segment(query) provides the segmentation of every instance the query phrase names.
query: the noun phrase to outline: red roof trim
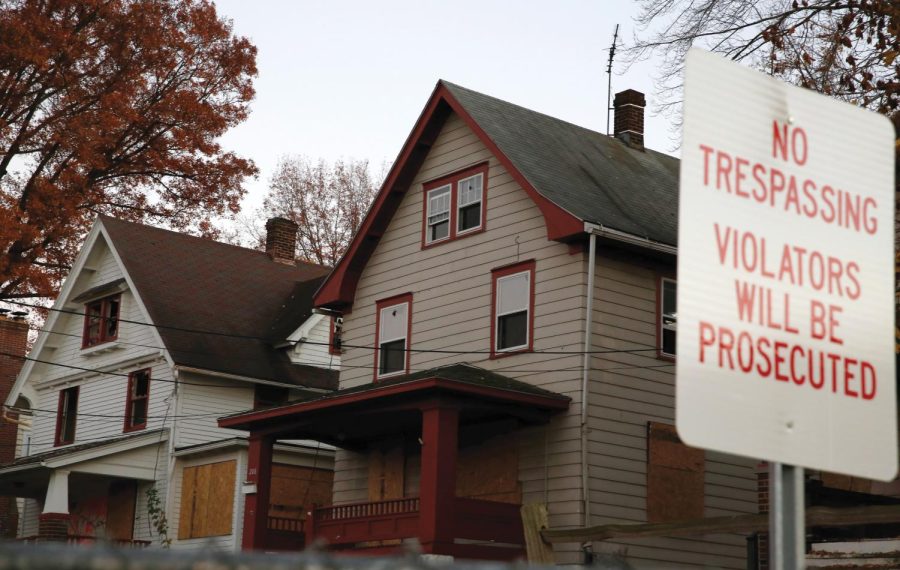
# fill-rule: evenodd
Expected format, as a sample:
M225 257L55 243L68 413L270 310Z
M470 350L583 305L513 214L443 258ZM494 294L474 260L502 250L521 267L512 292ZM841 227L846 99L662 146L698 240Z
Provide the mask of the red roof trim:
M483 386L442 378L432 377L396 384L373 388L369 390L315 400L272 409L255 411L219 419L218 426L224 428L247 429L248 424L326 409L339 407L387 397L430 389L442 389L468 395L494 398L530 406L540 406L553 409L564 410L569 407L569 399L531 394L487 386Z
M347 251L317 291L314 298L315 306L347 311L352 305L357 284L363 269L394 214L445 121L452 111L458 114L533 200L544 216L548 239L559 240L583 233L583 222L541 195L500 150L443 84L439 82L418 119Z

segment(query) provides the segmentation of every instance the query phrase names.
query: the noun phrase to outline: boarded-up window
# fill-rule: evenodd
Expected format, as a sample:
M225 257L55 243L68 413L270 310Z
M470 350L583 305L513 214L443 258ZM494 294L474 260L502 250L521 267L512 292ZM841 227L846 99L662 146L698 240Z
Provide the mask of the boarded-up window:
M674 426L649 421L648 428L647 503L647 521L653 523L704 517L704 450L691 448L683 444L676 433Z
M377 501L404 498L405 453L402 446L398 444L389 448L372 450L369 454L368 462L369 470L368 484L370 501Z
M456 496L521 505L522 499L521 485L518 479L518 455L516 447L500 437L489 442L476 446L464 448L459 452L457 471Z
M282 464L272 464L269 516L282 518L303 519L303 510L305 505L313 505L322 506L331 504L333 472L325 469L318 469Z
M178 536L179 540L185 539L227 535L232 533L233 507L235 494L236 460L183 468L181 503Z

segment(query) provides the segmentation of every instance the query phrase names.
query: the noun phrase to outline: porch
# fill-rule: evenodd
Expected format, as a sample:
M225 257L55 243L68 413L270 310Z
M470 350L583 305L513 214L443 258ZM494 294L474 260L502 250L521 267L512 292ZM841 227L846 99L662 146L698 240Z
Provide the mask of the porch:
M134 534L140 490L155 481L154 462L158 448L167 440L167 432L160 430L147 433L64 447L20 458L10 464L0 467L0 495L25 499L25 509L21 513L21 541L51 541L81 544L100 542L142 547L151 543Z
M277 439L316 439L350 451L369 453L370 467L373 449L385 441L399 442L404 460L418 456L418 490L381 482L384 499L329 506L311 506L306 510L304 528L306 542L322 540L331 548L362 553L383 554L400 549L405 541L416 539L425 553L489 560L512 560L524 555L524 538L519 510L520 497L486 495L487 499L460 495L457 480L460 451L491 437L498 438L526 426L547 422L552 414L567 409L569 398L468 365L452 365L330 394L317 399L220 419L219 426L250 431L249 461L245 493L244 550L272 548L271 524L256 507L268 503L272 443Z

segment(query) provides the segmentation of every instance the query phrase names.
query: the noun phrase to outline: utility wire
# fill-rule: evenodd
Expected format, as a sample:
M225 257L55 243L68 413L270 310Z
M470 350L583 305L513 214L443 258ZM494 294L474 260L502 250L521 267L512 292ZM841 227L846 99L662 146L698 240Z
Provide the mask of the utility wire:
M269 337L265 337L183 327L150 323L119 318L118 322L188 333L214 336L247 340L254 340L269 343L276 341L283 342L293 345L300 343L313 345L330 346L328 342L300 341L293 341L286 339L273 339ZM617 349L588 351L569 351L533 350L531 353L557 355L573 355L594 354L654 352L659 349L655 347L621 350ZM451 354L453 355L478 354L490 355L495 353L489 350L474 351L468 350L432 349L411 348L391 349L400 352ZM341 342L342 348L352 348L372 350L379 350L380 347L372 345L352 345ZM46 310L85 317L87 313L66 309L50 308ZM38 305L9 300L9 303L27 307L47 309Z

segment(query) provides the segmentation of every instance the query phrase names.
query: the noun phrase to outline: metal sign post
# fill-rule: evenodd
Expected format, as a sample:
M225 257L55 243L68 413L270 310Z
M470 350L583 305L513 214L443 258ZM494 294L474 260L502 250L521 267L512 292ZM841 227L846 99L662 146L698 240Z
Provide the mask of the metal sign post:
M769 538L771 567L777 570L800 570L804 568L805 548L805 515L804 470L800 467L773 462L770 466L770 477Z

